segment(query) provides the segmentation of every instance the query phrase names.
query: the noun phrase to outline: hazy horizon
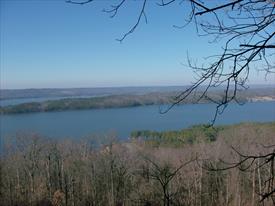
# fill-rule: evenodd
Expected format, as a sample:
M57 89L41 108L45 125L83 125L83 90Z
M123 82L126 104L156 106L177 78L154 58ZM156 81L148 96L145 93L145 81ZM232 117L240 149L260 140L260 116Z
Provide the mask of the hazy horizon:
M188 84L184 85L142 85L116 86L97 86L75 87L39 87L33 88L35 87L23 88L0 88L0 90L34 90L53 89L92 89L117 88L160 88L179 87L187 87L191 85L192 84ZM252 87L275 87L275 83L271 82L264 84L250 84L247 86ZM202 87L207 85L201 85ZM222 87L221 88L222 90Z

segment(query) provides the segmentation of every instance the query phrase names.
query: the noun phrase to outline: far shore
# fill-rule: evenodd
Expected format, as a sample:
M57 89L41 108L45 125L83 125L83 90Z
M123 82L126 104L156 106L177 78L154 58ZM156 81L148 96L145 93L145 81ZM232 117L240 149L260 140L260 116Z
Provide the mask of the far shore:
M176 101L175 98L180 92L174 91L172 92L154 92L143 94L133 94L113 95L105 96L74 98L68 98L49 100L38 102L30 102L13 105L5 106L0 107L0 114L12 114L29 113L42 112L63 111L76 110L97 109L118 108L135 107L139 106L160 105L172 105ZM263 90L255 89L251 89L238 93L237 97L238 103L253 102L266 102L275 101L275 94L274 89L267 89ZM199 98L202 94L201 92L197 92L197 94L191 97L191 95L179 102L179 104L187 104L206 103L221 102L223 99L222 93L219 91L208 92L208 98Z

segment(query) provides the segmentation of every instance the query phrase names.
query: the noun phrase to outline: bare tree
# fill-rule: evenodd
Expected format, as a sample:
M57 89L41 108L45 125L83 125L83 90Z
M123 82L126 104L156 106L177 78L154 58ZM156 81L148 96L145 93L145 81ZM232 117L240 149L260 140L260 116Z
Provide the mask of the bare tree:
M208 160L208 163L203 167L209 171L217 172L237 168L241 171L245 172L258 171L259 185L259 190L258 194L261 197L260 202L264 202L266 199L270 199L275 204L275 167L274 162L275 164L275 148L274 150L275 145L268 146L264 146L267 150L265 154L257 154L259 155L251 154L244 154L235 148L231 147L235 152L240 159L239 161L233 162L227 162L222 159L219 160L219 163L221 163L225 166L218 165ZM265 177L262 177L260 170L265 170L266 172Z
M229 103L234 102L239 103L238 96L239 92L248 88L247 84L253 67L258 68L266 73L266 76L271 75L275 72L274 56L275 52L275 34L274 30L275 14L275 0L228 0L222 1L200 0L155 0L157 6L163 7L177 3L183 7L189 7L186 20L183 24L175 27L180 29L191 23L194 24L198 35L207 35L213 38L212 43L218 43L222 44L222 52L208 57L203 64L199 65L189 57L187 57L187 66L195 72L196 78L194 82L185 90L180 93L174 98L174 102L163 113L167 112L174 106L180 103L190 96L196 97L196 103L206 99L216 104L216 110L211 125L213 125L218 115L222 113ZM241 158L241 161L229 166L221 169L228 169L240 167L242 170L248 169L257 162L256 167L261 168L268 165L270 177L266 180L267 190L261 193L262 201L271 197L274 203L275 184L274 181L274 159L275 153L274 146L270 146L274 149L265 155L244 155L233 148ZM147 22L146 11L149 0L140 0L135 3L140 4L137 18L133 25L118 41L122 41L135 31L143 19ZM102 10L109 14L111 18L115 17L117 13L128 1L124 0L120 0L113 4L107 9ZM223 96L219 99L213 99L208 94L213 88L223 88ZM83 5L97 1L95 0L67 0L68 3ZM245 164L250 164L245 168L241 168ZM195 95L199 91L199 95Z
M172 196L176 195L172 193L171 192L170 185L172 180L174 179L181 169L192 162L194 162L194 160L190 160L182 164L175 168L173 166L166 162L163 164L157 162L152 160L152 159L145 157L145 160L149 162L152 166L152 167L149 171L149 177L156 181L160 184L162 191L162 195L163 205L166 206L172 205Z
M275 0L234 0L218 1L214 2L210 0L155 0L156 5L162 7L177 3L184 8L188 7L186 20L181 26L173 26L176 28L183 28L190 23L194 23L198 35L207 35L214 38L212 43L221 42L223 51L219 54L214 54L208 57L202 65L198 65L188 56L187 66L192 69L196 75L196 79L188 88L177 95L170 107L163 111L164 113L170 110L174 106L180 103L193 94L200 90L200 95L194 95L196 98L196 102L206 99L217 104L216 109L212 122L214 124L218 114L221 114L231 101L239 103L237 93L248 88L247 84L250 72L252 67L258 67L265 71L267 75L274 72L275 67L274 63L275 35L274 29L275 11ZM146 10L149 0L135 1L138 6L139 10L137 18L132 27L117 40L121 42L128 36L133 33L142 21L142 17L147 24ZM124 0L120 0L103 11L109 14L111 18L114 18L118 12L128 1ZM213 99L208 95L211 89L219 87L223 88L224 91L221 99ZM83 5L89 3L96 2L96 0L67 0L68 3Z

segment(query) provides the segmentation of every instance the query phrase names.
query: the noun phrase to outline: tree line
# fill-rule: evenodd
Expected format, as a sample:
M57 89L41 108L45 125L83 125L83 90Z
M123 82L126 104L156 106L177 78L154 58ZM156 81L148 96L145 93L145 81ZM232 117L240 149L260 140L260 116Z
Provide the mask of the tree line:
M97 97L77 98L67 98L55 100L51 100L40 102L34 102L24 103L16 105L0 106L0 114L16 114L21 113L44 112L59 111L76 110L95 109L114 108L133 107L151 105L165 105L163 104L171 105L173 102L175 97L179 92L157 92L142 94L137 94L133 95L129 94L119 95L114 95ZM246 102L253 101L253 99L257 98L260 100L266 98L266 97L274 101L275 98L274 93L274 88L269 88L261 89L253 89L240 93L238 97L239 102ZM198 91L195 95L189 97L182 101L181 104L192 103L212 103L209 98L217 101L223 98L222 90L217 90L209 94L207 98L201 98L199 102L196 101L196 98L202 94L202 91Z
M86 205L93 206L108 205L112 206L129 205L192 205L196 206L209 205L273 205L274 195L262 200L262 196L268 189L268 180L273 171L261 158L253 162L246 162L229 170L214 170L210 168L224 168L244 158L237 153L243 154L264 154L273 148L264 146L275 142L275 123L268 123L264 124L243 124L226 127L217 131L215 140L207 141L203 129L195 129L196 138L202 140L191 143L187 142L179 146L171 144L148 144L146 140L136 138L129 142L117 142L111 133L105 142L97 142L95 138L85 138L76 140L70 139L56 140L35 135L19 134L13 138L6 138L2 140L1 158L0 205L7 206L41 205L68 206Z

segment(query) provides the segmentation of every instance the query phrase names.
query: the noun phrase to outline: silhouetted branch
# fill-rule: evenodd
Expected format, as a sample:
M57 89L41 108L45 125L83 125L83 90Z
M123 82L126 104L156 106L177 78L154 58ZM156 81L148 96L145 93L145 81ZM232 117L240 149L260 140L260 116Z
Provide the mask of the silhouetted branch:
M194 103L206 99L217 104L212 123L214 124L218 115L222 113L229 103L234 102L239 103L237 96L239 92L248 88L246 84L248 80L250 72L250 67L257 62L263 64L262 69L268 73L272 73L275 68L271 60L274 54L274 34L273 29L275 18L275 5L273 0L237 0L219 1L215 2L203 0L188 0L184 1L170 0L156 0L157 5L164 7L177 2L181 4L185 2L189 3L190 11L185 26L173 26L177 28L182 28L192 22L195 23L196 29L199 35L208 35L214 37L213 42L224 40L223 52L219 55L208 58L208 63L201 66L196 65L188 58L188 67L192 69L198 77L196 81L188 88L175 97L172 105L160 113L165 113L184 100L191 95L195 94L198 90L202 90L201 94ZM120 43L127 37L134 32L139 25L143 16L147 24L147 19L145 11L147 0L137 1L138 4L142 3L136 22L122 37L117 39ZM104 9L103 11L111 14L111 18L115 17L118 11L127 1L121 0L117 4L111 5L109 9ZM209 97L208 92L212 89L219 87L224 88L223 97L217 101ZM69 0L66 2L77 4L86 4L95 0L88 0L84 1L78 0Z
M127 0L122 0L119 4L115 5L111 5L111 9L104 9L103 12L110 13L111 13L111 17L110 15L111 18L115 17L117 13L120 8L125 2Z
M254 169L262 168L264 166L269 167L269 171L270 169L268 180L264 181L264 185L267 187L267 191L259 194L261 197L260 202L263 202L265 199L270 198L274 201L273 198L273 194L275 194L275 172L274 164L275 160L275 150L272 151L262 155L246 155L242 153L232 146L231 148L241 159L240 161L233 163L226 162L222 160L218 160L225 165L224 167L218 166L220 167L213 166L215 165L210 162L203 168L212 171L225 171L230 170L236 168L244 172L249 170L253 165L255 165ZM256 160L260 160L261 163L256 164Z
M275 45L267 45L263 46L259 45L255 45L241 44L240 47L250 47L257 48L268 49L266 48L272 49L270 48L275 49Z
M90 3L94 1L95 0L78 1L68 0L66 0L67 3L76 4L82 5Z
M195 15L202 15L209 12L214 12L214 11L222 9L226 7L231 7L233 11L235 5L245 0L237 0L226 4L222 4L216 7L210 8L210 9L204 6L203 7L201 3L200 5L197 1L193 0L191 0L191 2L192 2L197 5L198 5L204 9L206 10L204 11L195 13Z
M135 31L135 30L138 26L140 22L142 17L144 17L146 23L147 23L147 19L145 11L145 7L147 2L147 0L143 0L143 2L141 10L140 10L138 18L136 22L132 28L126 33L124 34L122 38L118 39L115 40L119 40L117 41L121 42L129 35Z

